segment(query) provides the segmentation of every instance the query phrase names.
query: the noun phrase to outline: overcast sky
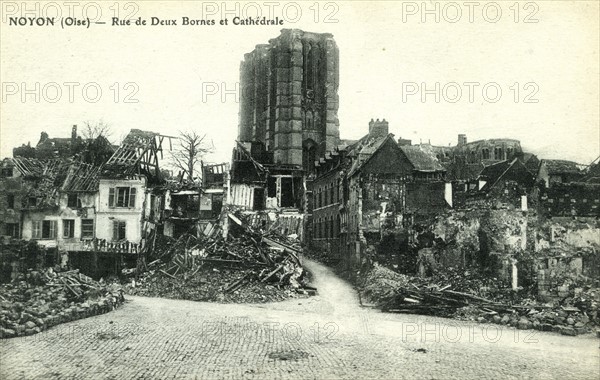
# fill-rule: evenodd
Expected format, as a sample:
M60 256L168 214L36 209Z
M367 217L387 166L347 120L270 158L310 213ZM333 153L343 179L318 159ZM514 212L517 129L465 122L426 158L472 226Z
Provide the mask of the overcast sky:
M482 1L474 9L461 3L426 2L432 14L425 13L420 2L314 2L228 3L226 10L221 2L143 2L120 4L121 19L133 11L150 25L152 17L177 20L177 26L111 26L112 2L88 5L86 15L94 20L98 8L103 12L99 20L107 24L62 28L58 17L55 26L9 26L9 17L21 16L21 2L3 2L0 36L2 97L0 123L1 157L11 156L13 147L29 142L36 144L43 130L53 137L69 137L72 124L103 121L111 126L113 142L118 142L132 127L176 136L178 130L194 129L209 136L218 150L208 160L228 162L237 133L239 105L233 95L222 92L234 90L239 79L239 65L245 53L279 35L282 27L332 33L340 49L340 137L358 138L367 132L370 118L384 118L390 122L390 131L399 137L441 145L455 144L459 133L466 133L469 141L488 138L513 138L521 140L523 148L546 158L564 158L588 164L600 154L599 45L599 1L552 1L522 2L514 8L514 1L493 3ZM255 14L257 8L267 17L270 9L285 22L283 26L232 26L236 6L241 16ZM215 20L215 26L181 26L183 18ZM54 16L57 9L40 4L40 16ZM39 103L32 94L22 97L23 86L34 93L39 82ZM84 3L80 3L73 15L82 20ZM63 16L68 16L69 7L58 1ZM422 83L429 92L422 99ZM227 18L229 25L219 25L220 20ZM435 99L438 84L439 104Z

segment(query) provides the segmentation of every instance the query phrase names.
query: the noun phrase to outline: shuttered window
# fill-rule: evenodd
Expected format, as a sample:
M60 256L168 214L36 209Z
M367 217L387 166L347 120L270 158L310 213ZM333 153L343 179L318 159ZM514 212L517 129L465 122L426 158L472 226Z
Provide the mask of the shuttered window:
M81 238L93 238L94 236L94 223L93 219L82 219L81 222Z
M109 189L109 207L135 207L137 189L132 187L116 187Z
M32 221L32 239L52 239L56 238L57 225L57 221Z
M42 232L42 221L33 221L32 224L32 238L35 239L41 239L42 235L41 230Z
M75 220L71 219L66 219L64 220L63 221L63 237L66 238L74 238Z

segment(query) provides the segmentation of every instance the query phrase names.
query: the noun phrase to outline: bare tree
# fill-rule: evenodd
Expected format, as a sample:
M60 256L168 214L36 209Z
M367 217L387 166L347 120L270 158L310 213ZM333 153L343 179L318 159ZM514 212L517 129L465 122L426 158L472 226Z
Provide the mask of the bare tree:
M110 125L101 120L97 123L93 123L89 121L84 122L84 127L81 133L84 139L89 140L93 140L101 136L108 140L112 133Z
M87 121L84 124L81 134L84 138L78 137L73 149L75 150L73 153L81 157L82 161L98 165L100 165L107 161L114 152L114 148L108 138L109 138L112 133L110 125L102 121L95 123Z
M214 147L206 142L206 134L201 135L194 131L179 131L179 145L171 154L174 166L188 179L194 182L199 175L195 174L201 171L202 159L204 155L213 151Z

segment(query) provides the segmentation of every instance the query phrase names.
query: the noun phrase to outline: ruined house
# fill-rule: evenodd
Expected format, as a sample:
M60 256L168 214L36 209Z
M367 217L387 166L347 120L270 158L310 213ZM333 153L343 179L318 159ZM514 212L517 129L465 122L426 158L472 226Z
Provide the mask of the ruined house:
M332 34L306 32L296 29L283 29L280 36L270 40L268 44L257 45L253 51L245 55L240 67L241 96L238 141L233 153L228 201L229 206L253 213L251 219L264 228L278 227L281 233L302 237L305 225L304 212L309 209L312 189L307 177L313 169L315 160L336 147L339 143L338 98L339 66L339 52Z
M9 238L21 238L21 214L23 194L22 174L15 165L12 159L6 158L1 162L0 173L0 237Z
M552 187L554 184L563 183L577 182L584 178L585 173L580 168L578 164L572 161L562 160L541 159L537 175L537 181L544 181L546 187Z
M70 266L90 275L98 277L119 273L123 262L135 261L142 249L146 235L154 226L151 220L147 220L145 211L153 204L150 188L164 182L158 164L159 157L162 153L162 143L165 137L155 133L133 130L104 165L93 165L74 159L57 158L48 160L39 160L32 158L17 157L3 161L1 185L8 190L2 193L3 201L0 213L7 215L8 223L4 222L3 231L9 236L35 241L47 250L45 265Z
M244 213L256 228L276 228L284 235L295 235L300 239L304 238L303 232L305 223L303 211L306 203L306 199L304 170L300 167L293 165L274 164L272 160L273 155L265 150L262 142L238 142L234 149L229 183L227 187L227 207L231 210L238 210Z
M229 180L229 163L221 163L217 164L203 165L202 170L203 174L202 181L202 193L200 197L200 220L217 220L221 213L226 194L226 192Z
M434 213L449 206L445 192L447 187L443 180L445 171L436 158L421 151L419 147L407 149L396 142L393 135L389 133L387 120L379 120L369 122L369 133L351 145L338 147L315 162L315 177L312 183L312 241L315 246L328 250L334 256L344 260L347 265L358 263L365 254L383 246L380 242L389 234L402 234L419 216ZM398 251L401 247L387 245L386 250Z
M478 190L480 195L497 204L509 205L518 208L524 211L528 209L528 195L533 188L535 181L535 177L521 160L514 158L514 159L499 162L485 167L478 178ZM481 199L480 196L475 199Z
M483 169L483 168L492 164L511 159L515 157L523 154L520 141L512 139L487 139L468 142L466 134L459 134L457 145L453 146L434 146L430 144L419 144L423 150L433 153L447 171L446 179L452 181L467 181L476 179Z

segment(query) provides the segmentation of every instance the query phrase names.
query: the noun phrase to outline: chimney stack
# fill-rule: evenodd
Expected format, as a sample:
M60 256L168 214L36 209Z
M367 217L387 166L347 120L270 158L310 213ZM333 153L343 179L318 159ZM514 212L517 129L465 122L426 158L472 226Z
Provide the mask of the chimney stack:
M375 122L372 118L370 122L369 123L369 136L373 138L377 138L386 137L389 133L389 129L388 122L384 119L380 121L378 118Z
M462 146L467 144L467 139L466 134L459 134L458 137L458 146Z

